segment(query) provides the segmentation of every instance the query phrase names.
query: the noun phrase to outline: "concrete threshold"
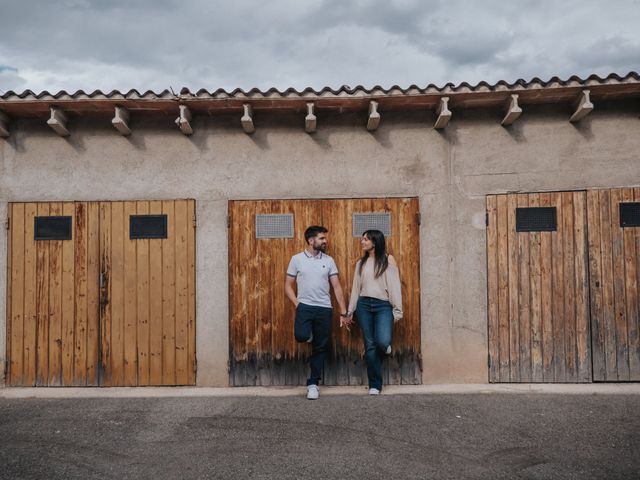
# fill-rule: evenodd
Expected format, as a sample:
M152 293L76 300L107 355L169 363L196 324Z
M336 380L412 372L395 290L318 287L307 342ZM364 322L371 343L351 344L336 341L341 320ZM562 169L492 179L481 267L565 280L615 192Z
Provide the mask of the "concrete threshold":
M4 387L0 388L0 398L10 399L37 398L63 399L68 398L152 398L175 397L275 397L304 396L307 389L303 386L285 387ZM383 395L479 394L543 394L582 395L640 395L640 383L608 383L606 384L448 384L426 385L391 385L385 387ZM367 395L367 388L363 386L321 386L321 396L350 395Z

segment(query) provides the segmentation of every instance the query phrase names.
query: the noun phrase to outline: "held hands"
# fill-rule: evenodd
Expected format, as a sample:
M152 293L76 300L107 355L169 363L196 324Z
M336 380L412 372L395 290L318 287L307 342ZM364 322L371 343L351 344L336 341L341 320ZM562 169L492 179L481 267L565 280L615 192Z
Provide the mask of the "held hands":
M353 323L353 312L347 312L344 314L340 314L340 327L346 326L348 332L349 331L350 331L352 323Z

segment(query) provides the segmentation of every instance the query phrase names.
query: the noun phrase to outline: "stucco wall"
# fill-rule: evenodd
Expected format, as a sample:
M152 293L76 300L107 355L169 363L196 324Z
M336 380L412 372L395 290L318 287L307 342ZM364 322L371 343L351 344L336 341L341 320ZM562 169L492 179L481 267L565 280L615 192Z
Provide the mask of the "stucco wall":
M595 187L640 185L640 102L597 105L595 111L576 126L568 122L569 110L564 106L530 107L516 124L507 129L500 126L500 111L457 111L444 133L432 129L434 118L430 112L383 113L382 125L374 134L365 131L365 115L318 115L318 133L309 136L303 130L303 116L255 115L256 133L248 137L240 128L238 116L214 118L195 117L193 137L184 137L173 124L173 118L132 119L132 137L120 137L106 119L75 118L70 121L71 138L58 138L43 121L21 120L12 123L12 137L1 141L0 218L6 218L7 201L109 200L195 198L197 202L197 333L198 385L227 385L228 335L227 204L229 199L375 197L380 196L419 196L422 215L420 235L423 379L425 383L487 382L486 276L484 198L487 193L576 189ZM6 234L0 236L0 360L5 360Z

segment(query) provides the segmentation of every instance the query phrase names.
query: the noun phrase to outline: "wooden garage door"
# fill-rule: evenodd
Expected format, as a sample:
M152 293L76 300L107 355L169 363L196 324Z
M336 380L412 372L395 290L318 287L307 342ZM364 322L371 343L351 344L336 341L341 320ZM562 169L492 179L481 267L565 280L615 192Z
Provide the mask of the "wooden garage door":
M640 206L640 188L617 189L588 191L587 196L589 232L589 256L593 350L593 380L598 381L640 381L640 366L639 309L640 297L638 288L640 271L640 227L638 221ZM621 203L631 215L636 220L621 218Z
M591 382L591 366L587 256L586 192L561 192L556 193L493 195L487 197L488 224L487 228L488 276L489 377L491 382ZM516 208L548 207L555 208L557 227L555 231L516 231Z
M391 234L388 238L389 250L398 260L400 267L405 318L394 327L394 353L384 367L385 383L420 383L420 344L418 202L416 198L390 198L384 199L234 201L229 203L230 226L229 244L230 266L230 384L235 385L303 385L308 375L307 357L310 345L296 343L293 334L294 308L284 294L285 273L290 257L305 248L304 231L309 225L318 224L328 227L328 254L334 258L340 272L340 280L348 300L355 263L361 254L359 238L352 235L352 213L390 212ZM332 348L325 364L324 384L355 385L366 383L366 373L362 355L362 339L358 327L354 326L350 332L338 328L338 309L334 308ZM289 214L293 216L293 238L256 239L256 214Z
M7 383L11 385L173 385L195 384L195 251L194 202L190 200L157 202L103 202L15 203L10 205L8 312L8 368ZM129 239L130 215L166 215L167 235L162 239ZM35 240L35 217L71 216L71 240Z

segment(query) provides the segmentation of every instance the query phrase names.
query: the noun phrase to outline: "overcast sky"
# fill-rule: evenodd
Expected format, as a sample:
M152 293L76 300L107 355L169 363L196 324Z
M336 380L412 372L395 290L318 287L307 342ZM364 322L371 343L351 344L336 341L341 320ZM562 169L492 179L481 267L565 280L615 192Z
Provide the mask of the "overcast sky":
M487 1L385 0L231 0L0 0L0 92L29 90L129 90L198 89L271 88L314 88L365 85L400 86L489 81L560 77L640 71L640 0Z

